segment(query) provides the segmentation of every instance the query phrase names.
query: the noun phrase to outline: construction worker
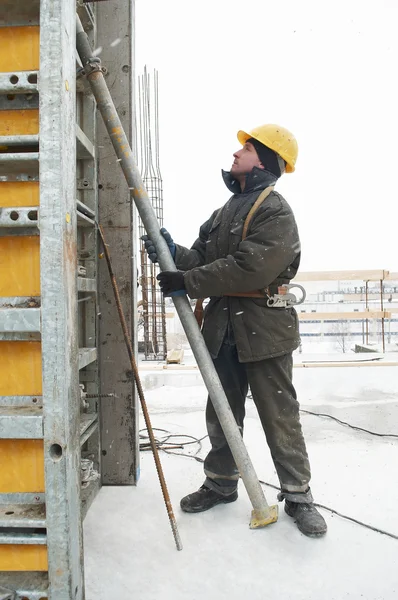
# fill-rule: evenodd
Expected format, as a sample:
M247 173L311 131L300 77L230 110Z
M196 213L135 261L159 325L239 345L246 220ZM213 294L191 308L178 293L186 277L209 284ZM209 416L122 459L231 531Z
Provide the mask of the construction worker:
M263 125L248 133L239 130L238 139L243 147L235 153L230 172L223 172L224 182L233 195L221 209L215 211L200 229L198 238L191 249L175 244L167 230L162 231L179 270L174 272L164 271L158 277L164 296L185 293L192 299L211 298L205 310L202 332L237 423L242 432L245 414L245 403L249 387L261 421L281 485L279 500L285 500L285 512L294 518L300 531L308 536L319 537L327 532L327 524L314 506L310 486L310 467L299 416L299 407L292 381L292 353L300 344L297 313L292 306L270 307L269 299L275 298L296 275L300 261L300 241L293 212L283 197L273 189L280 175L294 172L298 151L297 143L290 131L275 125ZM209 398L206 410L206 421L211 449L204 462L205 480L199 490L181 499L181 510L191 513L202 512L222 503L236 501L239 473L214 409ZM144 236L145 245L151 261L157 262L156 249L151 240ZM259 198L260 204L250 211Z

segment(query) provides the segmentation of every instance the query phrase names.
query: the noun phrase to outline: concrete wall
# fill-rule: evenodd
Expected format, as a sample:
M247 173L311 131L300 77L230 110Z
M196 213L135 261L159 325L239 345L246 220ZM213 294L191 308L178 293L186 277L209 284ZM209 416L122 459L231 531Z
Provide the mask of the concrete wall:
M100 263L100 376L102 393L115 393L118 398L102 400L101 421L102 451L102 480L105 485L130 485L136 483L139 475L138 426L138 409L132 374L105 261ZM136 293L136 273L134 229L135 225L128 187L104 127L99 116L98 142L99 146L99 213L109 247L127 321L135 343ZM101 2L97 4L98 45L102 47L100 58L109 71L106 79L117 110L131 143L134 118L134 42L135 8L134 0L114 0L110 2Z

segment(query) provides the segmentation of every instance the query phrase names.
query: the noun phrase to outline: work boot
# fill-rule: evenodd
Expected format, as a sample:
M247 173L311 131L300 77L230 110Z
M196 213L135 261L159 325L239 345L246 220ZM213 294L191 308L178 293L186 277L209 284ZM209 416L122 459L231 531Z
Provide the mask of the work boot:
M285 501L285 511L289 516L293 517L300 531L304 534L310 537L320 537L327 533L327 524L322 516L315 507L313 503L298 503L286 500Z
M226 496L218 493L208 488L204 485L202 485L199 490L184 497L180 503L181 508L184 512L191 513L196 513L206 511L219 504L226 503L230 503L236 501L238 497L238 493L236 489L233 493Z

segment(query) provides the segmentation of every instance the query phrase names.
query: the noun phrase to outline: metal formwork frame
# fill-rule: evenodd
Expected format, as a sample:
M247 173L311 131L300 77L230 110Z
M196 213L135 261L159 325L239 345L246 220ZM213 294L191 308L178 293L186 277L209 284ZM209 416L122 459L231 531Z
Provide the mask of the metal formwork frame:
M138 432L138 411L131 378L123 340L116 340L112 347L118 369L106 367L107 357L102 354L103 390L119 396L102 409L99 370L99 314L106 311L101 330L102 344L117 323L108 301L105 278L102 282L102 306L99 307L98 188L110 188L114 172L97 143L106 144L103 131L98 137L95 99L85 78L80 76L83 67L75 47L76 10L94 49L96 45L97 13L101 14L101 31L113 70L120 69L124 79L131 87L134 71L133 28L134 24L134 0L125 5L123 0L111 4L112 20L93 3L71 0L11 0L0 3L0 40L14 59L9 64L7 52L0 54L0 254L2 273L0 280L0 597L14 600L84 600L84 580L82 521L101 485L101 458L104 454L103 482L118 484L135 484L139 475ZM124 281L122 301L136 307L136 269L132 223L136 219L126 184L121 209L114 207L114 192L102 197L102 215L111 237L121 250L116 266ZM131 125L134 108L130 97L126 99L125 122ZM136 314L131 309L129 319L134 339ZM112 91L124 99L125 88L121 85ZM113 42L119 30L121 47L115 51ZM98 164L104 185L98 186ZM130 18L120 20L123 9ZM111 217L120 219L113 228ZM100 437L100 415L104 426Z
M50 597L58 600L84 597L82 560L83 552L80 487L80 401L78 391L77 274L77 230L75 182L76 178L76 75L75 52L75 0L41 0L40 20L40 254L42 313L42 365L44 424L44 447L48 564Z
M23 66L7 73L5 58L0 64L0 185L9 186L0 190L0 238L9 248L0 283L0 345L0 361L12 364L14 375L0 393L0 597L33 600L84 600L84 586L82 520L100 487L99 384L98 361L98 246L97 233L98 211L96 119L95 101L87 85L76 85L76 74L82 66L75 51L76 9L89 30L91 43L96 44L95 8L74 0L14 0L0 5L0 33L13 39L13 54L18 57L18 39L29 55L29 42L34 39L35 68ZM18 368L24 380L28 371L30 386L28 393L17 377ZM24 469L23 489L19 489L19 461ZM15 265L24 276L24 282L13 271ZM13 293L7 295L9 279ZM14 248L17 253L15 264L12 260ZM4 483L4 465L7 461L6 478ZM17 131L22 122L24 132ZM12 345L11 357L6 355Z

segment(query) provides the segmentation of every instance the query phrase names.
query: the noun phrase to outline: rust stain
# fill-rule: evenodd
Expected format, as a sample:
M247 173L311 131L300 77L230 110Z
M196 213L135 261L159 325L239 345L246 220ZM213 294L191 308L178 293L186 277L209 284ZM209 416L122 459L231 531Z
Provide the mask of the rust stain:
M91 73L87 76L88 79L97 80L101 77L103 76L101 72L97 71L95 71Z

